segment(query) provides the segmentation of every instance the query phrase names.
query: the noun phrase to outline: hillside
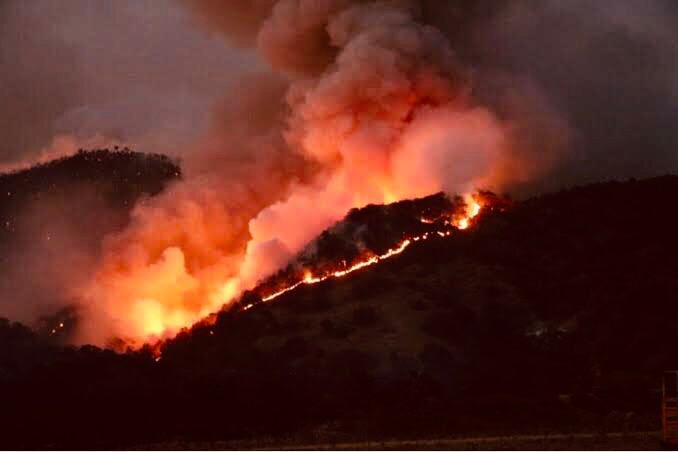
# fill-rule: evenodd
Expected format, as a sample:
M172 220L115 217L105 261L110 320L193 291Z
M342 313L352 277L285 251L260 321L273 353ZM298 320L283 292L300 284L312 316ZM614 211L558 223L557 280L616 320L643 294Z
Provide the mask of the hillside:
M0 315L23 321L47 334L63 321L68 327L61 329L52 338L58 341L65 341L77 314L72 307L73 300L69 296L71 287L83 278L97 259L105 236L124 227L128 223L131 210L141 197L157 195L172 181L181 177L181 169L166 156L140 153L118 148L85 151L24 170L0 175L0 296Z
M140 196L157 194L163 189L167 182L181 176L181 169L166 156L158 154L146 154L134 152L127 148L115 150L101 149L87 151L81 150L75 155L58 159L23 170L0 174L0 227L0 234L7 235L13 231L12 220L23 209L32 202L49 195L66 193L73 194L84 187L92 188L111 205L118 207L127 206L129 209Z
M159 362L148 349L123 355L90 347L61 349L43 345L30 331L6 322L0 326L1 341L8 345L0 358L0 396L8 402L0 420L10 433L3 439L9 444L111 447L174 440L242 439L265 436L346 439L517 432L657 429L660 372L678 364L675 294L678 283L676 268L678 217L671 209L678 194L678 177L669 176L645 180L603 183L546 195L484 213L472 229L414 244L398 256L346 277L299 288L246 311L233 310L220 313L212 323L197 326L164 345ZM383 211L372 206L377 218Z

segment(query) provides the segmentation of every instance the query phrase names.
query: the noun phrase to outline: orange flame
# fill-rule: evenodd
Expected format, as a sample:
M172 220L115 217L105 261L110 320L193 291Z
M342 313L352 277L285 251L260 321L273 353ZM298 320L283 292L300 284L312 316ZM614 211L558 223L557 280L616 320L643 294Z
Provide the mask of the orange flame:
M130 293L145 295L135 299L134 308L128 313L133 316L131 320L136 330L128 336L119 335L125 346L138 347L145 343L156 344L153 350L154 357L160 357L161 343L179 330L197 322L206 325L213 325L217 318L216 314L210 314L236 299L241 294L242 287L236 277L227 280L215 279L213 290L195 295L206 302L195 312L182 309L181 298L177 293L179 288L186 291L195 290L195 281L180 271L178 275L184 275L183 280L166 276L166 270L184 269L186 262L179 252L165 251L158 268L151 267L150 270L157 270L157 274L152 272L145 274L146 278L121 281L130 284ZM331 271L315 274L309 269L299 278L286 281L283 286L271 293L263 294L260 302L270 302L302 285L313 285L332 278L342 278L352 273L403 253L412 243L427 240L432 237L447 237L454 234L454 230L464 230L472 226L476 217L480 214L486 200L479 195L468 195L464 197L465 205L464 209L447 217L432 218L420 218L421 223L444 225L441 229L415 236L407 237L381 255L368 254L352 262L338 262L339 267ZM254 302L240 307L241 310L248 310L255 306ZM164 305L160 303L160 299L173 301ZM158 285L158 275L163 276L160 280ZM56 333L60 325L51 334Z
M470 222L481 212L482 206L478 200L477 196L471 195L467 195L465 198L466 205L463 216L456 221L455 226L459 229L463 230L468 228L470 226Z
M373 265L402 253L410 245L415 242L427 240L433 233L424 233L424 234L404 239L398 246L390 249L382 255L375 255L367 257L363 260L356 263L345 269L336 271L320 276L314 276L310 270L306 271L303 279L289 286L279 290L262 298L262 302L268 302L274 300L282 295L295 289L303 284L308 285L316 284L331 278L340 278L363 268ZM460 230L465 230L472 224L472 220L481 212L483 206L480 199L474 195L467 195L465 198L465 208L461 216L456 218L449 223ZM441 237L447 237L451 235L452 231L436 231L437 235ZM251 303L241 309L248 310L252 308L255 304ZM420 220L425 223L432 223L432 221L424 218Z

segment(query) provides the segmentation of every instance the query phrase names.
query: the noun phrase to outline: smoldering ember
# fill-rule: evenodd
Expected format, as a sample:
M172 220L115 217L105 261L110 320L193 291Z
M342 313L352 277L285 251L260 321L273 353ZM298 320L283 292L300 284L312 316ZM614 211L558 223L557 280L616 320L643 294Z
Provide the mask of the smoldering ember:
M678 183L678 6L671 0L583 0L575 2L516 0L119 0L115 2L10 0L0 3L0 339L0 449L653 449L678 446L678 312L677 215Z

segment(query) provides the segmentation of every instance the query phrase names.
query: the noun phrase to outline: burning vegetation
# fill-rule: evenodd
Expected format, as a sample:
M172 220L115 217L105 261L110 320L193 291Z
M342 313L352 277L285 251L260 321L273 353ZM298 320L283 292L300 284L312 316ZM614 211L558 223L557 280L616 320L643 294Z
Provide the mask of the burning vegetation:
M262 302L268 302L302 285L316 284L331 278L340 278L400 254L412 244L432 238L445 238L472 225L483 208L495 208L497 198L489 193L478 193L451 201L448 197L441 193L413 201L403 201L385 206L368 206L362 209L355 209L347 215L345 219L324 232L315 240L291 263L244 296L243 300L252 300L242 306L244 310L252 308L257 302L257 298Z
M70 337L74 343L104 346L121 342L134 347L169 337L256 290L263 280L269 289L257 295L266 300L296 285L313 283L350 273L400 253L417 241L448 235L470 227L481 206L469 195L478 189L498 191L542 173L554 162L561 135L544 109L512 117L523 108L496 109L474 88L471 69L448 34L438 25L435 2L422 1L304 0L274 0L254 3L184 0L189 9L213 29L251 49L268 68L237 81L215 107L211 127L186 150L182 178L155 196L138 200L126 216L124 224L96 243L97 249L62 291L67 304L78 303L81 320ZM418 214L409 219L417 224L394 225L386 241L355 250L312 268L300 266L308 244L354 209L425 197L438 192L466 197L469 211L455 205L439 215ZM525 125L539 115L539 130L549 137L549 146L536 152L537 136ZM230 25L235 10L239 26L235 37ZM460 11L474 18L477 12L465 6ZM66 245L64 255L79 255Z
M187 157L182 169L165 156L95 150L0 176L0 262L4 264L0 288L2 314L36 326L32 330L0 318L0 386L0 420L11 443L77 444L104 429L108 444L134 444L169 437L276 435L338 425L351 434L372 428L381 433L464 431L522 425L581 425L591 414L625 409L647 415L654 389L645 376L677 361L674 294L677 221L668 209L678 193L676 178L593 186L513 204L493 194L520 186L552 170L571 137L590 153L601 133L620 143L618 113L648 111L643 100L616 108L609 125L587 136L570 133L570 118L590 125L589 114L561 115L553 105L585 96L569 94L551 106L546 84L522 76L523 62L490 63L508 51L493 53L504 33L484 33L478 23L494 28L521 21L493 15L495 1L447 3L430 0L182 0L208 28L251 50L261 73L243 75L215 106L210 127L181 153ZM663 25L637 41L639 49L655 49L647 43L673 37ZM533 58L541 52L528 52L530 69L551 76L550 58ZM635 77L618 77L638 86L639 97L663 97L664 89L650 90ZM603 104L618 96L607 80L593 84ZM612 17L624 35L639 31L614 8ZM585 12L600 35L616 35L600 27L597 9ZM74 146L76 138L54 142L45 155ZM641 143L658 132L628 127ZM617 401L630 388L646 392L636 400ZM576 77L563 84L558 76L553 81L581 95ZM603 48L605 67L614 59L633 61ZM83 423L83 435L70 435L73 418ZM579 72L567 46L562 63ZM585 103L583 110L601 114L600 105ZM120 420L131 424L118 440ZM663 86L663 71L650 84ZM553 42L571 42L569 33ZM610 160L629 161L623 153Z
M478 189L501 190L507 183L522 181L544 169L549 158L540 159L538 164L524 163L526 141L518 139L521 121L499 114L475 97L469 70L455 52L452 41L428 19L430 11L419 2L331 0L326 2L281 0L263 3L246 14L254 16L246 25L249 43L269 66L270 72L242 82L220 106L213 128L195 148L186 164L185 179L160 195L135 206L128 228L107 238L92 278L77 288L84 319L76 342L104 345L115 337L135 346L165 338L234 303L265 280L267 289L256 296L269 300L295 286L316 283L330 277L338 277L399 254L413 243L470 227L481 206L470 194ZM439 216L418 214L409 219L417 224L393 225L389 240L349 252L319 266L299 266L308 244L352 210L438 194L465 196L469 211L457 201ZM187 1L202 18L225 17L247 6L199 1ZM318 246L335 246L321 241Z
M330 279L342 278L358 271L387 260L402 253L413 244L431 239L441 240L454 235L474 225L483 211L504 211L510 203L489 192L479 192L465 197L450 198L442 193L415 200L408 200L386 205L372 205L350 211L344 219L326 230L310 243L286 266L261 282L253 289L247 291L235 301L224 305L223 310L246 311L261 303L268 303L302 286L314 285ZM161 339L148 345L159 362L165 341ZM214 324L218 314L213 313L193 322L200 326ZM118 348L125 348L134 345L123 340L116 343Z
M617 89L600 90L613 82L591 76L598 64L634 70L669 72L671 65L629 63L629 56L605 50L638 41L654 51L672 48L672 33L655 34L669 16L663 7L597 8L592 12L574 5L562 25L547 27L542 20L562 11L549 4L528 15L531 5L510 6L503 1L449 3L426 0L285 0L243 1L183 0L184 5L206 28L247 49L260 61L255 72L232 82L223 99L215 99L211 123L203 136L186 145L184 177L156 196L139 199L130 195L123 220L103 239L81 245L78 230L67 240L56 240L51 233L39 235L46 243L34 255L50 249L52 258L42 259L36 273L50 275L28 281L17 271L6 292L38 283L21 294L27 300L59 294L56 309L76 303L82 320L71 336L72 342L105 345L116 339L134 346L170 336L218 310L232 304L296 260L307 244L353 209L423 197L438 192L467 195L480 188L499 192L524 184L554 168L570 138L570 121L580 124L591 137L573 134L587 153L603 143L616 152L620 135L608 130L624 130L624 141L671 143L653 131L641 130L635 116L629 121L634 127L619 128L619 114L653 109L618 106ZM399 253L415 242L469 228L475 211L469 211L432 232L408 232L381 247L347 255L323 268L288 268L289 278L257 296L268 300L291 287L344 275ZM652 77L641 71L642 77L619 77L625 92L638 92L631 105L652 106L646 99L670 99L663 86L672 77ZM546 56L540 42L568 42L570 20L582 21L592 42L602 45L594 53L562 51ZM563 83L561 76L548 69L554 60L567 62L578 77ZM594 127L586 111L600 113L609 109L608 127ZM13 218L2 220L0 232L21 228ZM515 58L513 47L530 49L528 59ZM637 56L651 54L653 61L667 61L659 52L630 52ZM567 88L565 95L550 98L548 90ZM529 23L540 24L526 36L519 31ZM664 106L645 118L666 118ZM633 162L627 155L605 159L611 162ZM38 309L25 316L34 322L43 313ZM637 13L648 13L643 20L624 21ZM541 32L541 27L559 30L555 35ZM33 267L29 258L15 268ZM517 41L504 39L504 33L517 35ZM507 20L521 14L530 20ZM127 183L145 184L132 176ZM572 99L587 99L581 106ZM42 281L60 280L55 286ZM20 198L10 190L7 197Z
M548 430L630 429L651 430L658 428L659 378L651 378L677 361L675 318L678 308L672 297L677 283L675 268L677 216L667 208L678 193L678 178L672 177L636 182L599 184L507 205L488 194L475 224L466 231L450 227L451 236L442 238L435 231L444 227L450 203L461 208L461 201L440 196L354 210L340 223L330 228L296 259L318 274L339 258L359 255L348 243L381 255L408 234L418 235L437 223L428 239L414 242L400 254L345 277L300 286L252 309L225 309L157 346L117 353L91 346L58 347L23 326L0 320L0 393L7 409L0 412L5 444L121 447L172 440L240 439L266 436L287 437L293 432L300 443L317 441L315 434L332 429L328 441L370 437L418 437L481 432L528 432Z

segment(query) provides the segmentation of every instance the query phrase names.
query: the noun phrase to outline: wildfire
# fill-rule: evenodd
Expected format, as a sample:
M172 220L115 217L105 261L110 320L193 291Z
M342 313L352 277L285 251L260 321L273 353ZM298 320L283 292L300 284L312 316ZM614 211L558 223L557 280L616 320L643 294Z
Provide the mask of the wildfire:
M104 293L122 293L122 299L133 299L132 307L125 311L128 315L129 334L119 334L121 346L137 348L144 344L154 344L153 356L159 359L162 342L181 329L198 322L205 325L213 325L217 314L210 314L235 301L244 287L237 278L214 279L208 290L199 285L196 279L185 270L190 263L178 249L169 249L162 254L162 258L151 267L144 267L146 271L134 278L127 278L125 273L113 273L119 279L104 279L110 284L102 286ZM339 260L326 263L322 270L318 268L308 268L304 274L289 274L284 278L269 281L255 289L261 298L247 305L238 305L240 310L249 310L259 302L270 302L302 285L313 285L332 278L340 278L400 254L414 243L436 237L444 238L472 226L474 218L479 215L484 205L495 205L493 201L481 194L465 196L463 208L456 211L422 210L418 221L427 225L424 232L417 232L410 236L406 235L396 244L380 255L370 251L354 260ZM186 293L194 297L187 299L194 304L186 305ZM117 296L112 306L119 306ZM59 325L52 334L64 327ZM200 308L191 310L192 305Z
M319 276L314 275L311 271L307 270L303 279L289 286L268 295L262 298L262 302L269 302L293 290L302 285L309 285L316 284L331 278L340 278L356 271L375 264L400 254L413 243L420 241L426 240L433 234L428 232L421 235L406 238L395 247L390 249L383 254L368 256L364 260L360 261L345 269L332 272ZM465 230L470 226L472 221L481 211L483 206L481 201L477 195L467 195L465 198L465 208L462 214L445 223L451 225L460 230ZM436 231L436 234L441 237L447 237L451 235L453 231ZM254 302L242 307L242 310L249 310L254 306ZM429 219L423 218L419 220L425 223L430 224L435 222Z
M340 259L314 264L307 275L297 273L298 266L285 267L291 259L308 249L304 247L354 209L417 199L441 192L464 193L472 186L503 187L504 169L516 166L511 122L495 114L472 94L476 91L443 32L420 20L420 14L408 2L380 1L283 2L267 0L266 5L285 4L285 8L266 8L257 32L260 55L279 76L251 79L252 86L215 109L219 117L197 142L185 178L157 196L134 205L128 226L106 239L100 262L76 294L88 308L82 311L93 320L78 330L78 342L103 344L112 336L136 344L166 338L233 303L256 286L255 302L270 301L302 284L315 284L329 278L339 278L401 253L412 243L470 228L482 205L469 195L466 210L460 213L439 205L431 209L407 210L403 229L372 236L375 246L362 256L356 242L345 241L346 249L329 248L326 254L351 254L344 264ZM332 43L332 57L320 67L311 49L326 48L328 38ZM320 28L328 33L309 33Z
M50 333L51 335L55 335L58 331L63 329L65 327L64 322L59 322L59 324L55 327L51 329Z

